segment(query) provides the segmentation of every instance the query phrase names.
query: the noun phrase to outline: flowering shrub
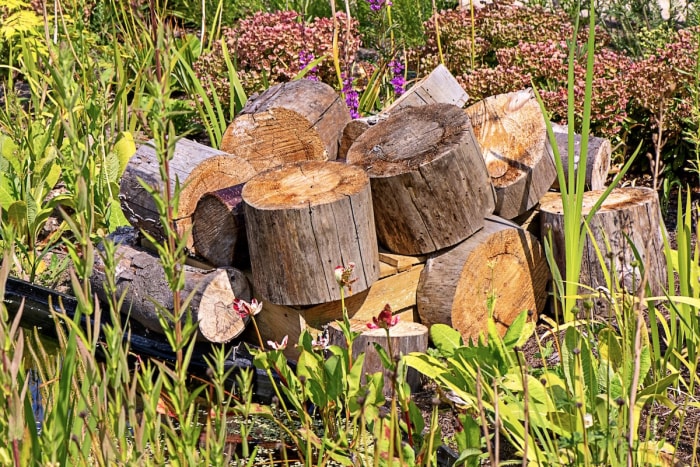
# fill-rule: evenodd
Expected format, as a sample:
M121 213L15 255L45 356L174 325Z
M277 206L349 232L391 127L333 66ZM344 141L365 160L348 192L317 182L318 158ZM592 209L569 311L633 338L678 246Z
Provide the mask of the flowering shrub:
M326 57L310 75L332 85L337 83L332 57L333 18L318 18L309 23L302 22L299 13L290 10L272 13L259 12L248 18L241 20L234 28L224 28L223 35L228 51L233 60L244 88L249 93L260 91L269 85L290 80L315 58ZM226 67L220 44L216 44L211 53L202 55L194 66L201 79L211 78L218 95L226 100L229 94L229 84L225 74ZM352 19L350 33L346 36L347 19L344 13L337 13L339 27L339 57L343 71L353 61L361 42L357 30L358 22Z

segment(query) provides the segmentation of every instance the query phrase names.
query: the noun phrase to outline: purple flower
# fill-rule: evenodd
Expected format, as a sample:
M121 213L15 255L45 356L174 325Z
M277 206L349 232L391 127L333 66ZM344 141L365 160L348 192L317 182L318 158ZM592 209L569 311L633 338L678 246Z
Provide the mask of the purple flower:
M379 11L385 4L388 6L392 6L392 4L391 0L367 0L369 4L372 11Z
M397 97L402 95L405 91L404 66L400 60L395 59L388 63L391 70L394 76L390 81L393 87L394 92Z
M359 107L359 96L358 92L353 89L353 82L352 77L347 75L348 74L343 74L343 81L344 85L342 91L345 97L345 101L348 107L350 112L351 118L355 119L360 117L358 109Z
M315 56L312 52L305 50L301 50L299 53L299 72L303 71L309 64L315 60ZM311 80L318 81L319 78L314 74L318 71L318 67L314 66L306 73L305 77Z

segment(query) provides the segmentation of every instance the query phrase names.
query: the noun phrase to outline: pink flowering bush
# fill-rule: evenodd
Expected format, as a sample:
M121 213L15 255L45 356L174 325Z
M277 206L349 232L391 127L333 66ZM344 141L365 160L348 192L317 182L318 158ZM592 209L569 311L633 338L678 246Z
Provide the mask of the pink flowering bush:
M244 88L248 94L262 90L268 85L288 81L298 74L312 59L326 57L310 75L332 85L338 83L332 59L333 18L318 18L309 23L302 22L300 14L291 10L272 13L259 12L248 18L241 20L233 28L224 28L223 35L229 53L233 60ZM201 79L211 78L219 96L227 100L229 92L229 84L225 74L226 67L220 44L216 44L211 53L202 55L194 66ZM352 19L349 36L351 40L346 40L346 31L347 21L344 13L338 13L339 33L339 56L342 70L353 62L361 41L357 28L358 22Z

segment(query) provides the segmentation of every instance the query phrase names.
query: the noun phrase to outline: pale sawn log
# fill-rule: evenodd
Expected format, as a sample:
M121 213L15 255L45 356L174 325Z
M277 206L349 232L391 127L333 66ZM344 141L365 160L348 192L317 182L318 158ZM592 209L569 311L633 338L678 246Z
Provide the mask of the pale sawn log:
M540 107L531 89L489 97L466 108L474 133L479 144L495 189L497 197L495 213L503 218L512 219L532 208L549 189L556 177L556 168L551 147L547 135L546 124Z
M418 106L436 103L443 103L455 105L461 108L468 101L469 97L459 83L444 65L439 64L433 71L409 88L399 97L377 115L355 119L348 122L343 131L338 158L345 158L349 149L357 138L369 128L379 121L387 118L393 112L408 106Z
M256 173L252 166L243 159L181 137L176 143L169 163L170 171L169 189L171 194L175 193L176 187L180 186L179 204L175 219L175 228L181 236L189 232L192 225L191 217L200 198L204 193L245 182ZM158 158L153 140L140 146L128 163L121 180L119 197L124 214L134 228L148 232L157 241L164 239L164 233L153 197L140 181L144 182L163 197L167 185L162 180ZM194 244L191 234L186 245L191 248Z
M241 195L244 185L241 184L207 193L202 196L193 214L193 228L192 233L196 253L214 266L233 266L248 261L248 256L243 202Z
M589 136L588 141L586 164L585 186L587 190L599 190L605 188L608 174L611 162L611 144L608 139L593 136ZM564 176L568 184L568 133L555 130L554 132L564 171ZM574 134L574 149L575 155L574 162L575 172L578 172L581 148L581 134ZM552 188L559 191L559 183L558 178L555 178Z
M254 98L249 99L246 105L229 126L222 137L221 150L235 154L249 162L257 172L285 163L306 160L336 160L340 138L344 127L350 120L349 110L340 96L326 83L303 79L273 86Z
M611 310L611 300L622 290L629 294L636 294L642 284L642 267L646 272L646 282L655 296L663 295L668 281L663 239L665 228L661 214L657 193L649 187L626 187L614 189L591 219L589 225L592 235L587 237L584 244L580 274L578 280L581 294L591 298L595 306L593 314L606 315ZM564 280L566 280L566 267L563 208L559 193L549 193L541 200L540 209L542 237L552 235L553 255ZM605 190L584 192L582 216L587 217ZM608 269L613 283L606 281L602 264ZM641 261L636 261L635 248L638 252ZM596 250L596 244L602 256L602 263Z
M286 165L260 173L246 184L242 193L245 209L246 226L254 288L257 294L274 303L288 305L312 305L340 299L340 289L333 274L337 266L355 265L353 290L359 292L371 286L379 276L379 262L369 179L366 173L359 168L337 162L306 161Z
M390 252L407 255L417 255L429 253L455 245L472 234L484 225L484 217L494 211L494 193L486 167L466 114L459 107L448 104L430 104L424 106L403 108L365 132L351 147L347 157L347 163L361 167L370 175L372 196L378 239Z
M504 334L510 325L520 313L527 310L531 312L533 321L543 309L547 298L547 286L550 274L543 248L535 237L512 222L498 217L487 217L485 227L455 247L437 253L429 258L421 275L417 290L417 307L421 322L427 326L438 323L449 325L459 331L466 343L470 338L476 341L480 334L486 335L489 316L488 303L490 296L495 300L493 317L500 335Z
M233 268L205 270L184 265L184 287L180 293L183 300L192 294L189 309L193 322L197 322L199 330L198 339L216 343L228 342L241 334L247 323L233 310L233 299L238 298L249 301L252 295L247 278L239 271ZM174 306L173 294L168 285L160 258L135 246L137 239L135 234L128 233L118 239L115 256L116 262L116 295L125 297L121 312L150 330L160 334L164 333L159 317L159 311L156 304L163 307L172 313ZM90 280L94 291L101 300L107 300L105 287L106 281L104 264L98 254Z
M351 320L351 330L360 334L353 340L352 355L355 360L361 353L365 354L361 381L366 382L366 375L381 372L384 376L383 394L388 400L396 394L392 382L394 378L393 372L385 368L378 353L375 348L376 343L387 351L391 350L391 356L396 361L403 355L407 355L412 352L427 352L429 337L429 328L421 323L401 321L389 329L389 335L387 339L387 332L384 328L374 329L368 329L366 321ZM347 348L347 343L338 322L333 322L327 328L329 344ZM406 381L414 394L421 389L421 382L420 373L414 369L409 368L406 374ZM391 343L389 347L389 339Z

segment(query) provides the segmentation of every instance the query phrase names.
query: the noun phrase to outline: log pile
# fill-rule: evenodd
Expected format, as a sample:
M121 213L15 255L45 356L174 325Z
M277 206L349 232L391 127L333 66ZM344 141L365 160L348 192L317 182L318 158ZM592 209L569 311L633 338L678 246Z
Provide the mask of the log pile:
M240 266L252 285L252 295L263 302L263 311L255 318L264 340L279 342L288 335L287 358L297 358L299 351L294 345L306 329L317 335L343 315L343 306L359 330L388 304L402 322L443 323L456 327L465 340L478 338L492 318L502 334L519 313L529 309L533 320L544 310L550 276L537 229L527 229L511 220L534 219L533 208L544 199L542 211L550 210L554 217L544 217L542 229L557 231L556 209L548 193L557 175L544 117L530 89L493 97L461 109L468 97L444 67L439 68L376 118L352 121L342 99L330 87L305 80L274 86L251 101L229 126L220 151L201 147L192 155L194 144L182 139L175 148L179 181L211 179L203 190L201 181L177 216L184 231L192 227L191 252L218 269ZM153 150L140 149L122 183L122 203L131 214L147 204L134 187L139 176L155 189L163 189L154 169L142 170L140 166L157 167ZM588 154L598 154L599 163L587 166L591 187L603 184L609 163L610 143L602 140L588 146ZM153 234L159 230L152 211L128 216L134 226ZM354 266L351 288L342 294L335 274L336 266ZM418 349L425 338L396 331L403 353ZM636 221L652 231L661 223L658 218L635 211ZM200 302L195 316L222 316ZM631 203L651 214L652 204ZM560 153L569 148L561 139L556 140ZM138 273L131 265L123 281ZM366 342L376 342L370 334L361 333ZM231 286L235 296L245 298L245 294ZM615 212L617 205L608 205L605 210Z

